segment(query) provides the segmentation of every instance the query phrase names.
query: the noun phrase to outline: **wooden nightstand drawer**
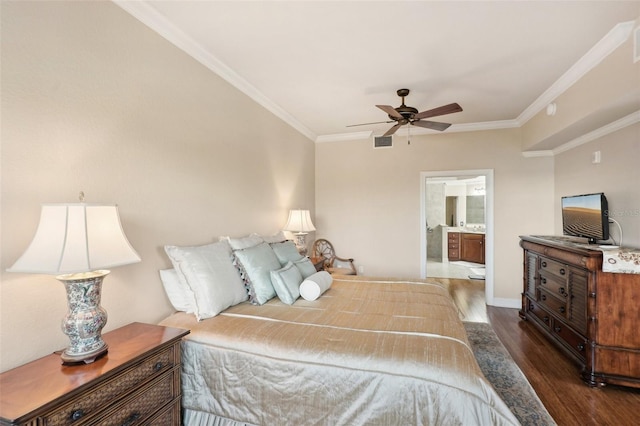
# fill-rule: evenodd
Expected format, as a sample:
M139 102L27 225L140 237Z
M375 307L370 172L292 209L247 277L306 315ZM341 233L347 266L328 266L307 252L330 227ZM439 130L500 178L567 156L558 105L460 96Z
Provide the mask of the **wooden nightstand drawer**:
M140 424L148 418L173 400L175 396L180 396L179 381L176 377L180 372L167 372L166 374L143 388L134 397L129 399L121 405L115 407L111 410L100 420L93 424L97 426L126 425L133 425Z
M146 422L145 421L145 426L156 426L177 425L181 424L181 403L180 398L176 398L175 401L167 406Z
M170 369L176 364L176 347L172 346L123 372L123 374L80 396L59 409L41 419L49 426L66 425L71 421L77 421L80 425L94 413L99 411L141 384L158 376Z

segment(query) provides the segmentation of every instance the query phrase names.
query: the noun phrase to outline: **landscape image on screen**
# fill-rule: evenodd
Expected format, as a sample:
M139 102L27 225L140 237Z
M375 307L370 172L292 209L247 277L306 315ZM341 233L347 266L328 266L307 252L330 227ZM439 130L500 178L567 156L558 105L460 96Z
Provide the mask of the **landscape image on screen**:
M563 230L566 235L574 235L602 239L602 223L601 202L599 194L585 196L564 198L562 202Z

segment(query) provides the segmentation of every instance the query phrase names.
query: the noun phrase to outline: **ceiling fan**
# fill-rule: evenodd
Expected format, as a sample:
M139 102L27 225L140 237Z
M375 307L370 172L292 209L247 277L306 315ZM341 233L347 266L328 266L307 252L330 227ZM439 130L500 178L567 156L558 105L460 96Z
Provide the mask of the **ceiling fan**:
M457 103L453 103L428 110L419 113L415 107L406 106L404 99L409 93L410 89L399 89L396 94L402 98L402 104L397 108L387 105L375 105L389 115L390 121L385 121L352 125L346 127L350 127L383 123L388 123L397 122L382 136L389 136L393 134L402 126L406 124L414 125L425 128L441 131L445 130L452 124L439 122L423 120L423 119L462 111L462 109Z

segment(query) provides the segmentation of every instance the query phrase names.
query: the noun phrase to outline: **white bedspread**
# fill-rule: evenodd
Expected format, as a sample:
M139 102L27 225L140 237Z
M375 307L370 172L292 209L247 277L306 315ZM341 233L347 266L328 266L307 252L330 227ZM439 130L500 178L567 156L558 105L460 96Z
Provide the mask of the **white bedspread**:
M335 279L331 288L314 302L300 299L290 306L273 299L262 307L244 303L230 308L216 317L198 323L193 315L178 312L163 321L163 325L191 329L183 344L183 406L188 409L216 414L225 418L257 425L291 424L296 425L512 425L518 422L481 373L468 343L465 331L447 290L439 284L424 281L406 282L341 277Z

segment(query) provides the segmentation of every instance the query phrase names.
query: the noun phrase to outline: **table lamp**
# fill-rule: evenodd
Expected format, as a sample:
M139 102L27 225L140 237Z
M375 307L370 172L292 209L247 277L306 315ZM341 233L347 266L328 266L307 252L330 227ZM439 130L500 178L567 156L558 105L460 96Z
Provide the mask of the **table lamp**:
M301 255L305 256L307 252L306 241L306 237L307 233L316 230L311 220L309 210L290 210L288 220L283 230L293 232L296 237L296 247Z
M25 252L8 271L17 272L58 275L55 277L64 284L67 293L68 311L62 322L62 330L70 338L70 344L61 355L62 363L92 362L98 357L106 353L108 348L101 336L101 332L107 321L107 313L100 305L102 280L109 272L108 268L139 262L140 258L128 241L122 229L116 205L105 205L77 203L75 204L46 204L42 206L40 221L35 236Z

